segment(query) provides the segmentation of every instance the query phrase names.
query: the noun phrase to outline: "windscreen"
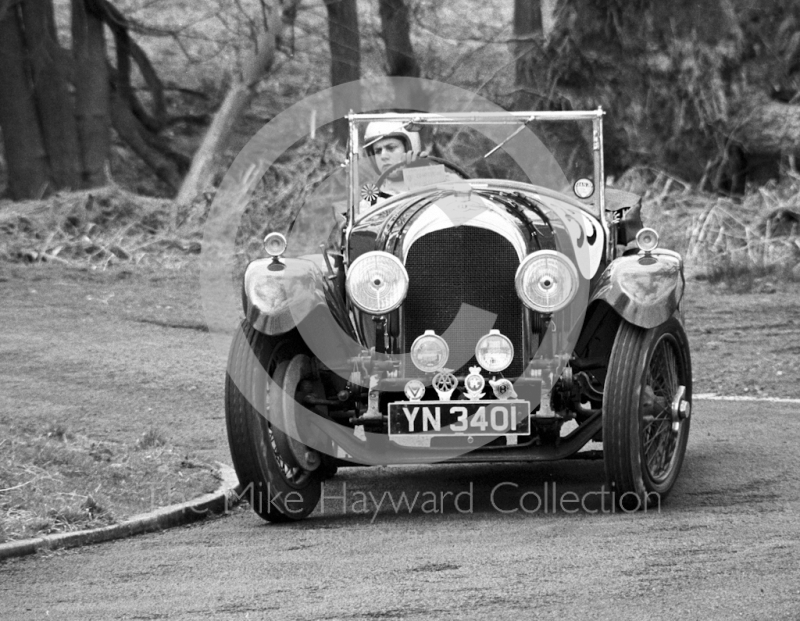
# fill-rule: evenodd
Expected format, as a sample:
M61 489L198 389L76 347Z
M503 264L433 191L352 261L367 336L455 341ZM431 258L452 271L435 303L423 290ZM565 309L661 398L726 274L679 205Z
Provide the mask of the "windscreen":
M447 124L418 122L398 123L406 131L416 131L422 151L405 152L398 155L396 151L387 154L383 143L392 144L393 134L377 142L371 134L368 121L358 123L359 138L356 218L375 208L386 198L429 185L463 179L503 179L533 184L564 193L585 202L590 210L593 200L594 169L593 144L593 126L591 120L547 121L526 122L510 118L507 123L484 123L476 122Z

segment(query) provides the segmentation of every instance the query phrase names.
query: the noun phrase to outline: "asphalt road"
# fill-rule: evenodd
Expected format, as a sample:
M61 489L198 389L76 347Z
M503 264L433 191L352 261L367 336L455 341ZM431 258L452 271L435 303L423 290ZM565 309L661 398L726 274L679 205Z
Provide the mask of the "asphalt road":
M635 619L800 619L800 406L794 404L697 401L686 463L676 489L660 509L638 514L611 513L600 462L573 461L533 465L464 465L345 470L326 485L324 507L303 523L274 527L260 521L245 505L225 516L187 527L110 543L0 563L0 619L505 619L550 618ZM410 501L418 494L414 510L394 509L404 491ZM382 506L362 502L371 494Z

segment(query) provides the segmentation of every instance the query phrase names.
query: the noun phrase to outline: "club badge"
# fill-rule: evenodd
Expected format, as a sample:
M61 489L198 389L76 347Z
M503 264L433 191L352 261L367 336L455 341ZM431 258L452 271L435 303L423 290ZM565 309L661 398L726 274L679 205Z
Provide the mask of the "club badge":
M361 199L368 201L372 205L376 204L378 197L378 189L375 185L370 183L365 183L361 188Z
M501 379L499 380L489 380L489 383L493 390L494 394L498 399L503 400L516 399L517 395L510 380L506 379Z
M485 379L480 375L481 368L478 366L474 366L469 368L470 374L466 376L464 384L467 399L472 400L478 400L484 397L485 393L482 392L485 387Z
M437 393L439 400L446 401L450 399L458 383L456 376L449 372L440 372L433 376L432 384Z
M408 381L404 389L404 393L409 401L417 401L421 400L425 392L425 386L419 379L413 379Z

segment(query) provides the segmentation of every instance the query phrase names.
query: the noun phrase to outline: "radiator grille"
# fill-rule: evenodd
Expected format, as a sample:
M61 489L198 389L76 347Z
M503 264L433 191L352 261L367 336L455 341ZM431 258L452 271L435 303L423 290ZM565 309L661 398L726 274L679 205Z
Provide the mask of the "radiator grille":
M416 337L429 329L442 336L455 320L462 302L497 316L494 323L488 327L498 329L512 340L515 350L514 361L503 374L507 377L518 377L522 370L522 304L515 291L514 278L519 260L513 245L501 235L486 229L468 226L460 226L430 233L417 240L410 249L405 262L410 281L408 294L403 306L403 316L406 354ZM448 368L454 368L457 375L468 374L468 368L477 364L474 353L477 340L488 332L487 323L480 318L486 314L473 311L466 314L469 319L461 330L451 330L446 336L450 350ZM420 372L412 365L405 372L410 376Z

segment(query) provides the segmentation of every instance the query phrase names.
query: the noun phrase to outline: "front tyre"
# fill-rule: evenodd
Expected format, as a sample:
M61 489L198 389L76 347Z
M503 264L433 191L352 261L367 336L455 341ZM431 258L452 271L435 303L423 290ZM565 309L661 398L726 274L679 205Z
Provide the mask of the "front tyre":
M605 387L603 406L603 445L605 466L608 483L619 507L627 511L657 505L670 492L678 476L685 455L690 423L692 386L691 365L688 341L682 326L675 316L653 329L644 329L622 320L611 353Z
M303 519L315 509L321 494L321 472L299 467L291 454L286 454L286 437L269 420L277 420L276 407L282 407L287 400L283 393L289 391L289 399L294 400L298 385L284 386L292 361L303 355L302 343L295 334L270 337L257 332L244 320L235 336L230 350L225 394L226 420L232 460L244 493L256 513L263 519L273 522L285 522Z

